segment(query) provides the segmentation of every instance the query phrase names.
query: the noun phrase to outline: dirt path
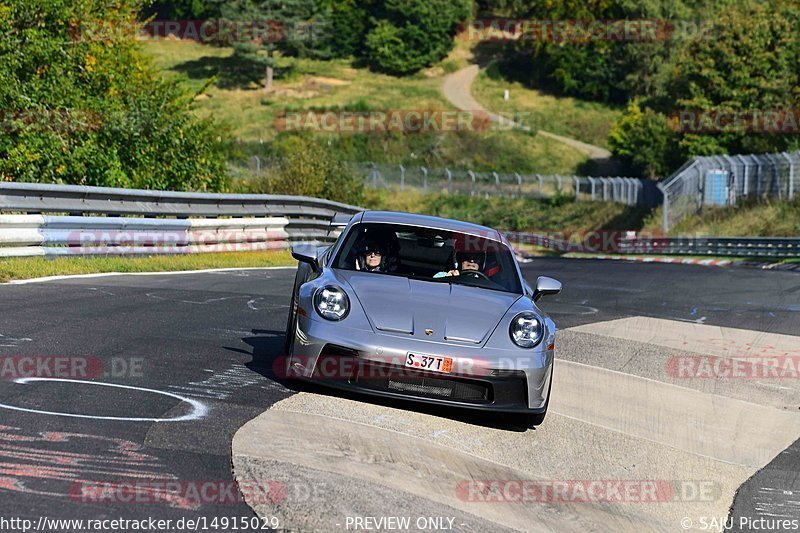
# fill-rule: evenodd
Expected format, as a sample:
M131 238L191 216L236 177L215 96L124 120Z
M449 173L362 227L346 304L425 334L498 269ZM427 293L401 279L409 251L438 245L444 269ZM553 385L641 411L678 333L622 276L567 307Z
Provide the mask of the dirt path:
M450 102L461 110L478 111L486 112L492 121L508 123L508 119L489 111L474 98L471 93L471 86L481 70L478 65L471 65L445 77L442 87L443 94ZM607 149L542 130L538 130L538 134L565 144L578 150L595 160L605 163L611 158L612 154ZM522 129L529 130L527 126L517 125Z

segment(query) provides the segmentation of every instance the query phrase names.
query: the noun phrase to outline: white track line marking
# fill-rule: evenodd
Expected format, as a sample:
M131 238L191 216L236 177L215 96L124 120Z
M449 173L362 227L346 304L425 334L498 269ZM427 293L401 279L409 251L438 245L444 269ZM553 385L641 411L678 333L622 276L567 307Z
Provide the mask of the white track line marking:
M207 406L199 401L172 393L153 389L100 382L54 378L20 378L14 380L15 383L26 384L33 382L63 382L84 384L141 391L172 397L192 406L192 411L185 415L168 419L156 418L118 417L87 415L39 410L18 407L0 403L0 408L32 413L75 418L136 422L175 422L196 420L205 416L208 411Z
M296 266L277 266L273 267L256 267L228 268L176 271L140 272L116 272L52 276L19 280L12 280L6 283L0 285L22 285L26 284L65 280L103 277L122 276L142 276L165 275L176 275L206 273L237 271L273 270L296 269Z

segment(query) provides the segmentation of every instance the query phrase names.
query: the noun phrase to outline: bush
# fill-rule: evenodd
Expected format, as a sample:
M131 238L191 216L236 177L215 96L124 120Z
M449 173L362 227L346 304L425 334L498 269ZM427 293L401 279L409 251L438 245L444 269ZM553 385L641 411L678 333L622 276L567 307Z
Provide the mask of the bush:
M277 162L270 170L264 179L251 184L250 189L254 192L306 196L326 199L356 205L363 201L364 191L363 179L357 175L343 162L337 158L325 147L304 137L291 136L277 140L275 150Z
M226 189L225 146L219 138L219 128L212 122L196 118L190 111L192 96L176 84L162 81L135 41L107 28L129 28L135 24L134 15L141 6L137 0L124 0L114 5L74 3L68 0L55 0L45 3L34 0L22 0L0 7L0 71L0 109L4 110L6 133L0 137L0 175L5 180L161 189L218 191ZM75 28L75 21L102 21L104 29L92 34L84 27Z
M635 173L653 179L666 177L685 158L678 146L677 133L671 130L664 115L647 108L643 111L637 101L633 101L615 123L609 135L610 145L614 154Z
M458 24L468 18L471 13L471 3L466 0L386 0L375 9L376 23L366 37L366 58L370 66L376 70L395 75L407 75L418 71L444 58L453 46L453 40Z

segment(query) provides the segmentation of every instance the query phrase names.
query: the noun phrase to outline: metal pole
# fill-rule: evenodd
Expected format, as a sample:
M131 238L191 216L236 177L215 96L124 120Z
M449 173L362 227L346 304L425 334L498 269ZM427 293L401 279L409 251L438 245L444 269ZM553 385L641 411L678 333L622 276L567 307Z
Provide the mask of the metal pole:
M662 229L665 236L669 232L669 196L667 190L660 183L656 185L662 192L663 196L663 200L662 223Z
M405 179L405 168L402 164L400 165L399 166L400 170L401 186L401 191L404 191Z
M515 173L516 179L517 177L518 187L518 195L521 196L522 194L522 177L519 173Z
M574 176L575 201L578 202L579 200L579 195L580 189L579 178Z
M788 194L788 198L790 201L793 197L794 190L794 168L793 161L788 153L784 152L781 155L786 159L789 165L789 173Z
M448 189L448 194L452 194L452 173L449 169L445 169L445 173L447 177Z
M539 193L542 193L543 191L543 179L541 175L536 175L536 176L538 180Z
M377 164L373 162L371 163L372 169L372 186L374 189L377 188L377 177L378 173Z
M497 194L500 194L500 180L499 176L497 172L494 172L492 173L495 179L496 189Z
M476 177L474 172L470 170L467 172L471 179L471 196L475 196L475 191Z
M728 203L731 205L735 205L736 201L737 179L737 174L735 166L735 163L731 157L727 155L722 156L726 161L730 169L730 174L732 175L731 190L729 190L728 199Z
M423 188L424 192L428 192L428 169L425 167L421 167L421 170L423 174Z
M596 185L595 178L589 177L588 179L590 183L591 191L591 200L595 202L596 196Z
M562 179L560 175L558 175L556 176L557 180L557 192L560 193L562 189Z

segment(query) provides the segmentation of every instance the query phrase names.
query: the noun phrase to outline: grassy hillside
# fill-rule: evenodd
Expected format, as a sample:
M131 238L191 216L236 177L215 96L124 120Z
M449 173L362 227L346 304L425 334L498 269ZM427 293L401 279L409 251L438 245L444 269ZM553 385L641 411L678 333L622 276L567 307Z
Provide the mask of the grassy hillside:
M800 237L800 197L796 197L793 202L770 202L759 204L751 203L729 208L705 208L702 213L687 217L669 230L671 235L721 236L788 237ZM645 227L649 229L661 229L662 211L659 207L645 222Z
M390 191L369 189L364 203L366 208L418 213L470 221L476 223L509 231L560 231L568 229L574 231L588 231L604 229L615 230L639 230L650 210L609 202L574 202L572 196L557 196L549 199L496 197L486 198L413 191Z
M584 142L608 148L608 135L614 121L622 111L611 106L597 102L591 102L569 97L557 97L528 87L518 82L510 82L504 79L499 64L495 62L480 74L473 87L473 96L487 108L505 116L518 116L520 121L535 128L561 135L571 137ZM504 100L504 90L509 90L509 101Z
M196 112L203 116L212 116L230 126L234 141L251 146L274 140L277 134L272 122L277 114L288 109L294 111L308 109L453 110L440 91L443 76L466 63L466 52L460 47L440 64L414 76L397 78L354 67L346 60L325 61L306 59L280 58L275 85L269 92L258 84L261 69L235 61L230 48L215 47L189 41L163 40L144 43L144 49L167 76L186 80L194 90L201 91L196 100ZM479 133L459 134L376 136L365 143L331 137L330 142L342 144L340 152L346 159L396 163L425 164L429 166L554 174L574 174L586 158L583 154L558 142L519 131L491 131ZM205 87L208 80L213 77L212 83Z

